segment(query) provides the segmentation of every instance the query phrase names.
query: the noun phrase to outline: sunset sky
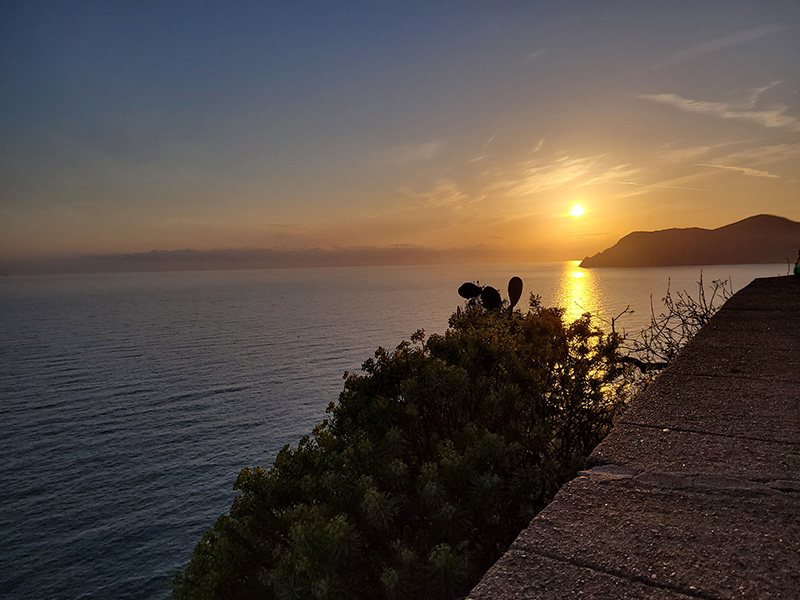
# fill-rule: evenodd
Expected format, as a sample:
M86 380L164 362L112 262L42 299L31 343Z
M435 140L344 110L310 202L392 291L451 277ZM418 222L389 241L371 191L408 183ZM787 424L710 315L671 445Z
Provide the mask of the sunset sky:
M631 231L693 226L713 228L762 212L800 220L800 4L795 0L636 2L597 1L327 2L31 2L0 2L0 259L184 249L421 246L436 249L477 247L487 259L526 261L573 259L596 253ZM582 217L568 214L576 203L585 207Z

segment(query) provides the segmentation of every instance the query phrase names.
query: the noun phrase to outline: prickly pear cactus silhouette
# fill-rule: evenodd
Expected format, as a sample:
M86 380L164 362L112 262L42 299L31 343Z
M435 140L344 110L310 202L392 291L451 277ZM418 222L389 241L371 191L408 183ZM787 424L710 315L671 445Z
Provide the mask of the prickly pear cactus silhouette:
M458 289L458 294L463 298L468 299L468 306L477 306L479 302L485 309L492 310L497 310L501 308L502 304L502 300L499 290L490 286L481 286L472 282L465 282ZM521 278L517 277L513 277L509 282L508 286L509 302L509 313L513 312L513 307L517 304L521 296L523 285Z
M500 308L502 301L499 291L491 286L485 286L482 290L480 295L481 303L485 309L494 310Z
M518 302L521 296L523 287L523 283L521 278L517 276L510 278L508 285L509 309L511 312Z
M468 299L473 299L478 297L481 293L482 287L474 283L470 282L466 282L460 286L458 290L458 294L463 298Z

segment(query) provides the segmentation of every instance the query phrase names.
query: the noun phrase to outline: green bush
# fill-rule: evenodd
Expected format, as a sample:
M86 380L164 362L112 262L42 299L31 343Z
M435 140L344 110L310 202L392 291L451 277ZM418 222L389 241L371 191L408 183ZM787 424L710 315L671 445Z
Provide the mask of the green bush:
M565 481L574 476L593 447L603 438L626 400L625 379L618 367L618 339L594 328L588 315L566 326L562 310L542 308L533 296L529 313L489 310L473 305L452 315L446 334L425 338L419 331L391 353L380 348L358 374L347 374L338 404L328 406L329 417L294 449L283 447L270 470L243 469L234 486L242 493L234 500L229 516L222 516L200 541L186 570L175 579L175 598L452 598L465 595Z

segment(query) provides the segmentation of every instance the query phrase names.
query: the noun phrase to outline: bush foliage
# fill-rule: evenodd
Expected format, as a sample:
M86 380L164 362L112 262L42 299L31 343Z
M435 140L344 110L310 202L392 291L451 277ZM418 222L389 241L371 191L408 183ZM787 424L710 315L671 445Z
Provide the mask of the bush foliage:
M294 448L284 447L269 470L244 468L234 486L240 491L231 508L201 539L186 570L175 579L175 598L452 598L465 595L562 484L581 467L586 456L604 436L626 401L626 388L618 359L619 339L594 327L588 315L567 325L562 310L543 308L533 296L527 313L487 309L473 303L453 314L447 332L426 339L421 330L391 352L380 348L358 374L347 374L339 402L328 407L328 418Z

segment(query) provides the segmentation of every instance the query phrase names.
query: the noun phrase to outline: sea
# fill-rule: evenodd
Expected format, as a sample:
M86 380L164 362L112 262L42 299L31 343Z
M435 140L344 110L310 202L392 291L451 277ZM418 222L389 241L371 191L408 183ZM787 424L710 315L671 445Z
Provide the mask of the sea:
M228 510L235 495L232 485L242 467L269 466L282 446L295 443L325 417L325 409L341 393L344 371L356 372L378 347L392 349L420 328L428 334L445 332L450 314L464 303L455 290L466 280L497 287L505 298L508 278L519 275L524 281L523 306L532 292L547 306L563 306L569 319L591 311L602 328L615 319L616 327L633 334L648 323L652 307L657 315L667 288L696 295L701 275L708 289L714 279L726 279L735 292L756 277L787 275L787 265L737 265L640 269L581 269L573 262L543 264L412 266L20 276L0 276L0 597L7 599L168 599L176 572L185 567L204 531Z

